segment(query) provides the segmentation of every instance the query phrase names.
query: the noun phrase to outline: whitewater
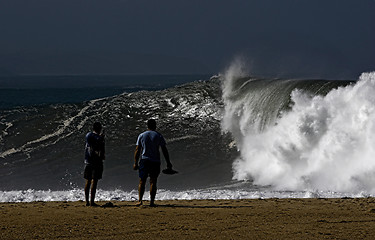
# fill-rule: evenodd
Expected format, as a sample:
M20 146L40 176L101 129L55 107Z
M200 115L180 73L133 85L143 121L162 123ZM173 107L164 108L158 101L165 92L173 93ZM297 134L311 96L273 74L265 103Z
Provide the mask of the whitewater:
M262 103L263 113L256 112L258 101L254 101L253 95L239 93L243 87L232 89L242 72L241 66L233 66L228 72L223 85L223 94L225 105L225 112L222 125L224 130L232 133L237 145L240 155L233 163L234 179L241 180L252 180L255 185L269 186L273 189L294 191L298 190L315 191L332 191L375 194L375 164L374 157L375 135L375 72L363 73L356 83L333 89L325 95L316 95L297 88L292 90L289 109L285 110L280 104L280 98L272 99L273 95L269 94ZM265 114L265 107L270 107Z
M0 202L61 201L78 201L84 199L82 174L83 164L82 155L83 137L90 128L92 116L104 123L106 130L108 160L106 161L103 179L99 183L97 201L132 201L137 199L137 175L131 168L134 145L137 136L144 128L145 121L151 117L157 119L159 131L166 137L173 165L180 173L174 176L160 175L157 200L188 199L313 198L370 197L375 195L374 179L375 165L373 158L375 111L375 72L363 73L357 81L294 79L268 79L252 77L240 62L230 66L224 73L206 80L197 81L162 90L132 92L93 100L77 104L56 104L45 106L22 107L2 111L0 125ZM150 196L146 192L145 200Z

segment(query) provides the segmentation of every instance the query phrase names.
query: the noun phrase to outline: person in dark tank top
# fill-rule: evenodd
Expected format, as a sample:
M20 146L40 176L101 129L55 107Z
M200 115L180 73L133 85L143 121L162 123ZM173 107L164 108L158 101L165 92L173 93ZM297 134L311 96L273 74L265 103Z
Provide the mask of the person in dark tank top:
M105 141L104 134L102 131L102 124L96 121L93 125L93 131L86 134L86 138L85 153L85 162L84 177L86 180L85 189L85 194L86 206L99 206L95 202L95 198L98 180L102 178L103 170L103 162L105 159ZM90 196L90 191L91 193L91 199Z

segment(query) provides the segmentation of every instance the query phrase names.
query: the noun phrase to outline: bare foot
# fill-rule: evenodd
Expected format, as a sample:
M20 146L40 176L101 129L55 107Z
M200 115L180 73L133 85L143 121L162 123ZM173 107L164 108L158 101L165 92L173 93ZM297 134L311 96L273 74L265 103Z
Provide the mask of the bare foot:
M98 207L99 205L94 202L89 205L93 207Z
M139 207L140 205L141 207L143 203L144 202L140 201L136 203L135 206Z
M150 203L150 207L157 207L157 205L153 203Z

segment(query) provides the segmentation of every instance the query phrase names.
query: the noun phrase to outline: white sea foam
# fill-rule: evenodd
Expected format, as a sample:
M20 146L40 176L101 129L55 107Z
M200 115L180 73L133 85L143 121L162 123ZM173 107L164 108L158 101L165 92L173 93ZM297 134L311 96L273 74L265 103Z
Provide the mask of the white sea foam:
M177 200L210 199L222 199L226 200L243 199L250 199L285 198L331 198L354 197L373 197L372 195L368 195L360 192L356 193L347 193L324 191L297 191L293 192L281 191L249 191L245 190L207 189L203 189L183 191L171 191L160 189L156 195L157 200ZM30 190L16 191L0 191L0 202L24 202L47 201L79 201L85 199L83 189L76 189L64 191L53 191L49 190L45 191L29 189ZM136 190L129 191L117 190L110 191L97 189L96 201L134 201L138 200L138 191ZM145 192L144 200L149 200L149 194Z
M171 143L180 141L190 139L196 139L200 137L196 135L187 135L185 136L184 136L176 138L168 138L167 141L169 143Z
M5 129L3 130L1 135L0 136L0 142L2 142L5 136L9 135L8 131L13 125L13 123L9 122L4 122L6 123L1 123L5 125Z
M10 128L14 125L12 124L14 123L9 122L5 123L6 127L3 131L3 135L5 136L8 135L8 132L7 132L9 128Z
M14 154L19 152L23 152L26 153L37 148L44 147L48 145L52 145L61 140L73 134L73 132L69 132L68 134L63 135L66 130L73 122L76 118L82 117L87 110L92 107L95 103L104 99L106 98L102 98L100 99L91 100L88 105L83 108L75 115L63 121L61 126L54 131L53 133L45 135L37 139L32 140L23 145L19 147L6 150L0 154L0 158L4 158L8 156L9 155ZM58 137L57 140L47 144L40 144L41 143L51 139L55 137ZM87 120L87 118L84 118L78 125L78 129L82 128L84 124ZM38 145L37 147L33 147L31 146L35 144L39 144ZM6 130L12 126L13 125L8 125L7 129Z
M262 131L257 130L256 122L251 120L257 118L251 115L252 102L234 102L231 98L235 89L233 89L233 80L237 77L236 72L239 68L235 66L228 70L223 88L223 94L225 105L225 113L222 125L223 129L232 133L241 156L233 163L234 179L241 180L252 179L256 185L265 186L271 186L275 189L282 190L304 191L310 189L316 189L320 191L334 191L355 192L362 191L368 194L375 194L375 160L375 72L363 73L356 84L351 85L333 90L325 96L310 96L299 90L293 90L291 97L294 104L290 111L282 114L275 122Z
M173 103L172 103L170 99L166 99L167 104L173 107L173 111L170 112L168 116L170 117L187 118L194 118L202 120L209 118L211 118L219 121L221 117L221 113L219 109L215 108L210 100L208 100L204 97L202 92L194 93L187 96L183 96L175 100L178 102L177 106Z

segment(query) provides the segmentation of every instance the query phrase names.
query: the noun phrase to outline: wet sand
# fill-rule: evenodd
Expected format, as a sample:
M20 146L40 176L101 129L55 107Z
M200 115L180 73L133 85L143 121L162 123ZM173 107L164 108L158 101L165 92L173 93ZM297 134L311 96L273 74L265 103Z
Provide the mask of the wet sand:
M156 201L157 207L153 208L148 206L136 207L134 202L112 202L114 207L86 207L84 202L43 202L21 203L0 203L0 239L179 239L323 239L375 239L375 198L358 198L354 199L284 199L228 200ZM109 202L99 202L101 206Z

